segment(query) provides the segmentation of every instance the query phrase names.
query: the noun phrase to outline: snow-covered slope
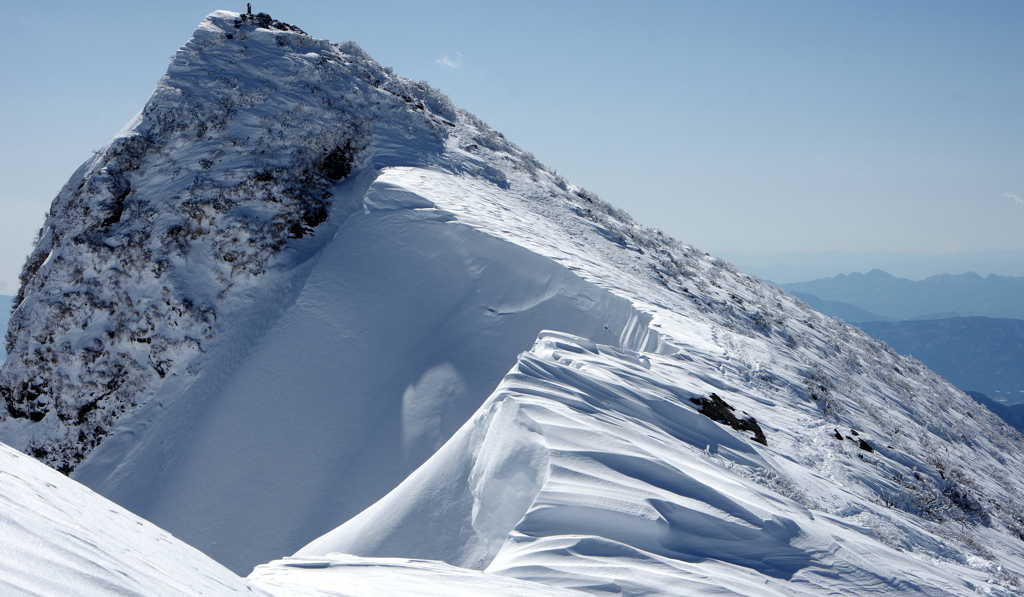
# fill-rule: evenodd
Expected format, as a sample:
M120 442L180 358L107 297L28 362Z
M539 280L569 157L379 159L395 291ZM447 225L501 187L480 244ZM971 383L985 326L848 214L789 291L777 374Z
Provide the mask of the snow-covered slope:
M256 568L252 580L323 589L332 577L366 569L365 583L394 577L393 591L454 570L497 591L519 591L518 579L597 594L918 594L1015 593L1024 565L1024 453L1017 433L924 367L719 260L644 227L556 175L426 85L399 78L350 44L334 45L266 17L217 12L200 25L138 117L71 179L56 200L26 270L8 334L10 357L0 372L0 390L6 403L0 439L39 457L239 572L298 551L297 558ZM733 430L699 413L702 409L743 429ZM296 581L298 570L326 571Z
M247 583L197 550L173 538L167 533L29 457L0 444L0 578L0 593L9 597L28 595L47 597L64 595L107 597L111 595L181 596L192 595L253 595Z
M762 393L713 386L678 355L639 354L548 331L524 356L475 417L438 453L391 494L349 522L302 549L297 555L311 557L336 552L435 559L499 574L601 594L730 595L961 595L977 590L1013 595L1012 578L981 554L1010 553L1019 567L1020 542L952 507L945 516L963 520L954 532L906 510L915 496L890 478L928 467L922 460L879 442L886 432L872 425L857 433L876 449L866 452L854 441L834 437L834 427L810 413L765 400ZM734 404L756 414L769 443L764 447L698 413L693 402L710 391L726 394ZM977 553L964 552L962 542L972 543Z
M396 559L370 561L359 557L287 558L261 566L252 579L241 579L213 560L164 531L31 458L0 443L0 539L0 593L6 597L109 597L113 596L178 597L227 597L241 595L252 597L311 597L391 595L419 595L524 597L528 596L571 597L582 593L436 563Z

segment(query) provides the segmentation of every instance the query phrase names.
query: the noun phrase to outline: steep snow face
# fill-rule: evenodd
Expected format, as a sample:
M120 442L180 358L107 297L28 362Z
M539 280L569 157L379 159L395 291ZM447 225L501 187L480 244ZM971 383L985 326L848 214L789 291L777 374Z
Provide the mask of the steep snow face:
M56 200L24 276L0 381L6 405L0 438L36 455L241 572L303 547L297 559L258 569L253 578L283 579L309 569L357 575L366 562L332 554L441 560L457 566L600 594L883 594L897 590L923 594L1014 593L1024 535L1024 460L1019 435L919 364L719 260L653 231L563 180L435 91L392 75L353 46L316 40L272 19L218 12L204 21L136 120L77 174ZM693 402L714 394L761 427L767 446L704 417ZM402 582L449 569L406 562Z
M351 517L393 488L450 437L475 411L542 328L558 327L605 342L643 348L658 337L626 300L582 280L567 269L525 249L453 221L452 214L430 207L428 200L379 180L367 191L365 209L350 217L316 259L293 303L266 332L258 328L208 353L211 363L226 362L238 353L247 355L233 370L203 374L177 398L145 405L104 441L75 471L74 477L158 524L240 572L290 552Z

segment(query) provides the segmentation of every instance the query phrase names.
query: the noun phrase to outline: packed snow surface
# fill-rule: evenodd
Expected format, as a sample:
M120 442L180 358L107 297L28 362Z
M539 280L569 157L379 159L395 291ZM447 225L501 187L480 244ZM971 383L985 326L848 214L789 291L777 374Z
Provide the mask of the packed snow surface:
M170 534L29 457L0 443L0 593L7 597L74 595L78 597L108 597L112 595L145 595L149 597L200 595L252 595L247 583L197 550L173 538Z
M1024 456L1020 435L915 361L706 254L649 229L550 171L433 89L395 76L352 44L332 45L268 17L212 13L176 56L146 108L103 150L76 172L54 203L25 271L6 340L10 356L0 371L0 439L71 475L52 488L34 481L12 499L37 522L42 534L68 523L59 511L33 513L27 491L79 503L75 538L101 532L107 504L78 481L213 558L166 538L174 555L154 555L155 574L226 595L240 587L277 595L472 594L519 595L1016 595L1024 568ZM161 533L150 525L144 538L114 534L49 559L41 569L59 569L69 559L116 571L105 555ZM21 534L0 563L6 571L32 562L32 536Z
M541 329L557 326L610 343L635 326L638 315L627 301L592 285L552 261L451 220L451 216L426 207L381 207L384 196L400 196L394 188L377 182L367 192L369 208L352 216L319 256L289 309L271 326L222 349L229 354L248 352L246 360L199 392L194 390L173 402L145 405L131 423L116 431L77 469L73 476L241 571L299 548L310 539L349 519L399 483L471 416ZM245 541L224 541L225 532ZM160 471L142 475L127 471Z
M455 567L439 562L398 559L376 560L340 555L327 558L288 558L259 567L250 579L240 578L191 546L61 474L0 443L0 593L6 597L100 597L123 596L167 597L226 597L243 595L251 597L352 597L388 595L435 595L449 597L488 595L499 597L571 597L582 593Z
M249 577L258 587L268 591L275 597L375 597L383 595L406 595L420 597L470 597L484 595L491 597L587 597L587 593L456 567L436 561L395 558L364 558L343 554L331 554L330 556L309 558L292 557L257 567Z

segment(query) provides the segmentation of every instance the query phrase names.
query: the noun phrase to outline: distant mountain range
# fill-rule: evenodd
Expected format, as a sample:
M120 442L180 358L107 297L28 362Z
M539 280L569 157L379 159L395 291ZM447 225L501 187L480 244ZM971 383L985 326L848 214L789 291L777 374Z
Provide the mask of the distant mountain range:
M877 269L864 274L857 273L780 286L818 311L856 325L870 335L884 341L901 354L912 355L962 390L982 393L1004 406L1024 402L1024 294L1024 279L992 275L983 278L977 274L941 275L919 281L897 278ZM1024 424L1024 413L999 412L1009 422L1019 420Z
M1024 277L1009 277L992 274L982 277L972 272L956 275L942 274L918 281L895 277L883 271L876 269L865 274L857 273L796 283L778 284L781 288L798 296L810 294L823 301L838 301L879 316L881 320L906 320L924 318L931 319L958 315L1024 319Z
M746 273L782 284L828 277L841 273L861 272L876 268L882 269L896 276L916 280L922 280L931 276L953 272L959 273L973 271L984 276L991 273L1004 276L1024 276L1024 250L993 250L925 255L901 252L874 251L870 252L834 251L818 252L788 252L765 255L745 254L728 251L714 252L717 256L730 262Z
M857 324L864 322L882 321L891 322L898 320L870 312L848 303L839 301L824 300L810 293L794 292L789 293L803 301L816 310L824 314L842 319L848 323Z

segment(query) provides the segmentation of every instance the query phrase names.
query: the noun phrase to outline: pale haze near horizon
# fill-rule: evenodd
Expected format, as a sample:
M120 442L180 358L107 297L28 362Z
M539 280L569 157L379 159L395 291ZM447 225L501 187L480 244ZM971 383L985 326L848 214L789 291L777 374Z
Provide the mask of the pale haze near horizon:
M285 2L256 2L253 8L335 42L351 40L401 76L429 82L553 169L647 224L706 251L764 255L789 251L882 251L926 254L1024 249L1024 21L1024 4L1009 2L974 4L937 2L791 3L583 2L543 3ZM52 200L77 167L102 146L143 106L171 58L206 14L217 9L244 10L245 5L188 1L170 4L46 2L5 6L6 33L2 40L0 122L3 132L0 208L0 294L14 294L22 262Z

